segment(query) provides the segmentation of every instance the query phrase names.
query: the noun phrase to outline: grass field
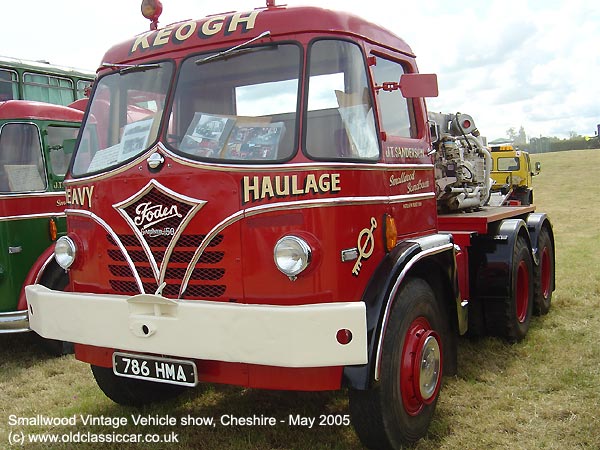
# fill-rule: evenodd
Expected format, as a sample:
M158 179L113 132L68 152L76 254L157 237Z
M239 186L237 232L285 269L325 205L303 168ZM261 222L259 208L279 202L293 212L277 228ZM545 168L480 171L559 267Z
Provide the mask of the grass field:
M538 211L547 212L553 222L556 239L556 288L551 311L547 316L534 318L527 339L512 346L497 339L459 340L459 375L446 379L429 435L416 445L416 449L600 449L600 305L600 203L597 199L596 168L600 166L600 149L534 155L533 160L542 162L542 173L533 180ZM357 449L362 448L351 426L277 426L135 425L132 416L213 418L218 421L222 415L247 416L272 416L284 421L290 415L313 417L349 414L344 392L326 393L285 393L216 386L203 387L173 402L140 410L118 406L106 398L96 386L88 366L71 357L49 358L36 348L33 335L0 336L0 448L8 448L9 439L38 433L60 435L81 432L86 437L132 433L172 439L175 432L179 444L26 444L25 448L157 449L162 448L200 449ZM14 424L16 418L39 416L64 420L63 424L43 426ZM83 418L88 415L111 422L126 419L128 424L83 425ZM74 417L78 425L66 423Z

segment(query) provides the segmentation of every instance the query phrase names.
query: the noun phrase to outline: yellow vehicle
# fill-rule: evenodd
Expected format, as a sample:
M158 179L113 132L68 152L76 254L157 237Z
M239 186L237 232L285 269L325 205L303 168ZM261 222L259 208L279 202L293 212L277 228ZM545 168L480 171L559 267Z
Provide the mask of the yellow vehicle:
M492 188L492 194L489 203L493 205L512 204L517 202L522 205L529 205L533 203L532 177L540 173L541 165L538 161L533 168L531 162L529 153L515 148L510 144L503 144L490 147L493 164L491 173L491 177L494 181Z

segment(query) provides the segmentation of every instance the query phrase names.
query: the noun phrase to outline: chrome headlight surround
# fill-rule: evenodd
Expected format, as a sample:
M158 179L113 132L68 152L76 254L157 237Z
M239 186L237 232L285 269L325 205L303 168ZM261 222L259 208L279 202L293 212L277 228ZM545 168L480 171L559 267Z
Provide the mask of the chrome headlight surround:
M280 271L291 279L295 279L297 275L304 271L311 262L312 252L311 248L305 240L296 236L288 235L279 239L274 248L274 261L276 266Z
M54 253L54 257L59 266L65 270L69 268L73 263L77 252L77 248L73 240L66 236L62 236L56 241L55 246Z

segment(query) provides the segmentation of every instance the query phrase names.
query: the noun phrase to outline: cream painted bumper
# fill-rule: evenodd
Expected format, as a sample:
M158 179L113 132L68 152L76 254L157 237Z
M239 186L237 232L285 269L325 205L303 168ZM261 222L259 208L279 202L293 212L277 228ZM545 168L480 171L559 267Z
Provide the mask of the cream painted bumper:
M292 306L253 305L202 301L177 301L149 294L127 297L123 296L73 293L54 291L40 285L26 286L30 327L42 337L134 352L143 352L188 358L259 364L287 367L313 367L363 364L367 362L366 312L364 302L333 303ZM352 331L352 341L344 346L337 342L336 334L341 328Z

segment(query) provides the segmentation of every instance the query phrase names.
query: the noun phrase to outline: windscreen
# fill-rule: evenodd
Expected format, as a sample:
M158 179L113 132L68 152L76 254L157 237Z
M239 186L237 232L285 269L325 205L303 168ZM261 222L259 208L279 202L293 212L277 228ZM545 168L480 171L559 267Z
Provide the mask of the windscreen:
M86 118L82 135L73 163L72 175L76 177L101 172L117 167L141 154L156 141L168 89L172 78L173 66L169 61L144 65L124 67L99 79L91 100L90 111Z
M515 157L499 157L497 164L497 171L516 171L520 169L519 159Z
M178 79L168 129L167 143L171 148L187 157L200 160L226 161L242 163L259 163L267 161L284 160L290 158L295 150L296 120L297 115L301 50L299 46L292 44L279 44L242 49L231 53L195 55L189 58L183 63Z

